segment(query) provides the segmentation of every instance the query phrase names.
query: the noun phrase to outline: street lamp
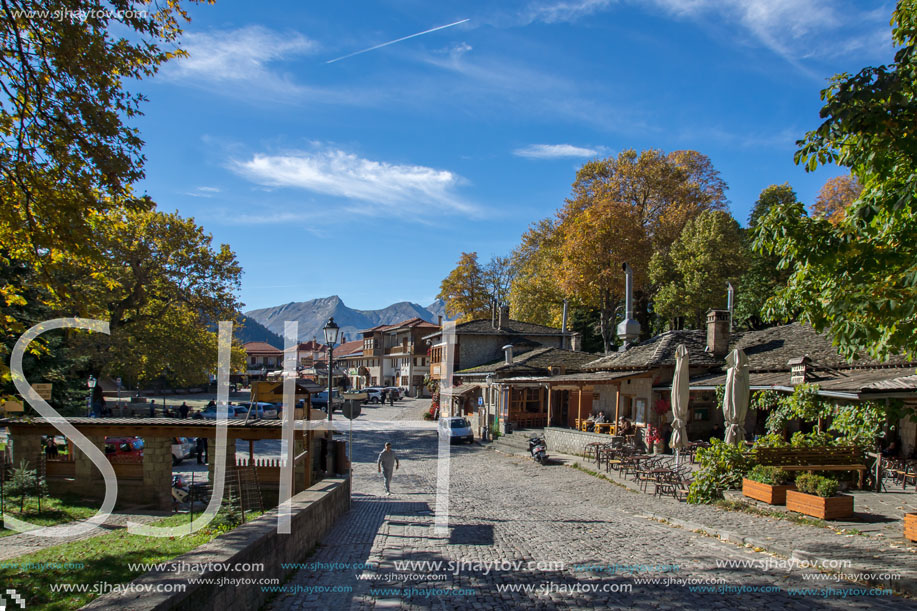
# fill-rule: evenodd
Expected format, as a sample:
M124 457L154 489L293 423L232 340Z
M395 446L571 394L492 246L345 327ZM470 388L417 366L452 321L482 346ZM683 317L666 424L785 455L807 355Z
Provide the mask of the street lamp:
M323 329L326 344L328 348L328 391L327 404L329 428L331 435L327 445L326 470L329 474L333 473L332 468L333 446L333 431L331 425L333 410L333 403L332 399L333 389L333 348L338 339L340 329L331 316Z
M92 375L90 375L87 381L87 387L89 388L88 407L89 416L93 415L93 401L94 389L96 386L97 382L96 378Z

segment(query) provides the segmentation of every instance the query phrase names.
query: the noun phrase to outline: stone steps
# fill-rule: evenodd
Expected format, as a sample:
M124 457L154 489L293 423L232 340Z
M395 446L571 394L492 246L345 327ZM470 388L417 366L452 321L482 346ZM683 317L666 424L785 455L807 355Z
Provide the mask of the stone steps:
M528 452L529 448L528 443L529 436L544 436L544 429L522 429L513 431L510 435L503 435L496 440L493 444L493 448L507 452Z

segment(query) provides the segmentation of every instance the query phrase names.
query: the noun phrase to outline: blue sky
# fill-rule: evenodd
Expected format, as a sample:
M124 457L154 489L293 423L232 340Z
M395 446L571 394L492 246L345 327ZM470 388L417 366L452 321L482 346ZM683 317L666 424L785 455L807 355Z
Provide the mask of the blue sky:
M849 2L845 0L582 0L514 2L399 1L330 3L281 2L253 3L225 0L211 6L193 6L183 45L191 57L168 63L156 77L139 85L149 99L138 125L146 142L147 177L141 187L163 207L192 217L236 251L245 270L241 299L249 309L337 294L352 308L378 308L403 299L427 305L462 251L477 251L482 259L510 252L527 226L560 208L581 163L629 148L693 149L708 155L727 184L732 213L743 223L762 188L787 181L808 204L826 179L843 171L834 167L809 174L793 164L794 141L818 125L819 93L830 75L892 60L888 22L894 2ZM464 20L468 21L337 61L331 60L396 39Z

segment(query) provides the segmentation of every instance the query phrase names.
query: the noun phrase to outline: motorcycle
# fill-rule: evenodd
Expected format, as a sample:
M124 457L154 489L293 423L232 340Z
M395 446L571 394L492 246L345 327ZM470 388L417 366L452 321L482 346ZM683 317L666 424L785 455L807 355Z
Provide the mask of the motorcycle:
M529 438L529 450L530 454L535 461L542 465L547 464L548 459L546 451L547 448L544 439L536 436Z

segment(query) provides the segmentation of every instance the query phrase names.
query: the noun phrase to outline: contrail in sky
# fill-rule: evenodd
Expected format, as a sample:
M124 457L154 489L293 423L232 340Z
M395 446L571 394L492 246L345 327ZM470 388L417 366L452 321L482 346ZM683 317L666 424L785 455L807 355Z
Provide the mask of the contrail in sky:
M471 19L467 18L456 22L440 26L383 43L358 51L330 60L325 63L327 64L332 63L374 50L416 37L458 25L469 21Z

